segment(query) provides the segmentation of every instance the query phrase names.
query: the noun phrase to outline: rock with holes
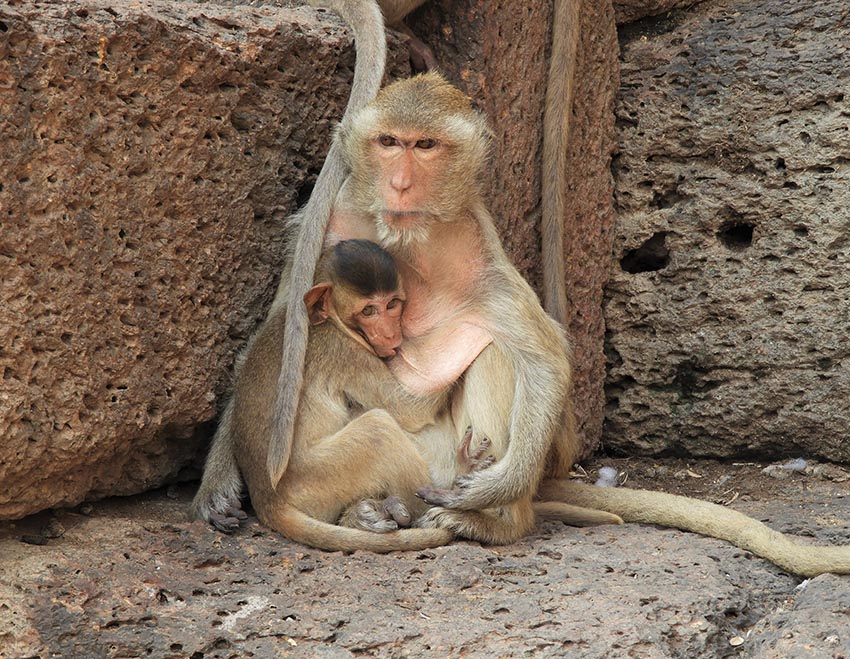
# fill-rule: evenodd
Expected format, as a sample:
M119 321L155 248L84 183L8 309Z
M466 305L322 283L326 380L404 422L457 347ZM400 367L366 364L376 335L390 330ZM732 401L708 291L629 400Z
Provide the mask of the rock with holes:
M845 0L759 0L744 4L723 0L622 29L622 92L617 107L622 152L615 164L616 200L619 212L613 273L606 295L608 375L605 446L635 452L684 452L708 456L807 456L850 462L850 161L850 28Z
M194 455L225 389L233 356L255 326L271 296L281 262L283 219L305 195L322 160L332 126L346 102L354 60L351 35L329 14L320 20L314 10L144 1L132 2L64 1L0 4L0 415L0 518L15 518L46 507L73 504L87 497L143 491L173 477ZM393 68L398 74L403 53L394 39Z

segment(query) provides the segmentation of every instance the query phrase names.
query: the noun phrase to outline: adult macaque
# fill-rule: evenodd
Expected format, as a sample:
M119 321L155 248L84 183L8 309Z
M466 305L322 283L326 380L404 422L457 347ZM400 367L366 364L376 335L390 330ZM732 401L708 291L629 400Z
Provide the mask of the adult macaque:
M463 536L500 544L525 536L534 525L533 495L544 472L556 477L565 476L578 452L569 407L570 368L567 343L560 326L544 313L533 291L509 262L480 196L480 178L489 149L489 132L482 117L472 110L468 98L435 74L426 74L385 87L371 104L340 129L340 134L352 173L340 193L329 230L332 238L358 236L375 238L394 254L407 286L408 302L403 320L406 342L390 368L408 390L423 393L447 387L465 375L453 394L453 418L456 429L472 428L490 441L496 464L460 479L454 489L426 488L421 491L427 501L444 507L427 512L428 520Z
M419 491L427 501L441 507L426 511L426 520L460 535L490 542L508 542L527 532L534 520L532 498L536 492L545 504L559 501L608 511L628 519L668 525L724 538L781 564L785 569L803 574L850 571L850 548L800 546L751 519L702 502L685 506L682 499L656 493L583 487L563 480L579 448L570 432L568 347L558 325L544 314L532 292L507 260L480 197L478 182L487 149L487 129L462 94L433 73L390 85L340 133L353 172L341 191L329 229L333 239L354 235L377 237L395 256L406 284L407 304L403 322L405 341L390 367L409 389L422 392L439 387L465 373L452 397L452 416L456 430L469 427L489 439L496 463L459 479L454 488L428 487Z
M467 427L473 428L472 446L487 438L495 463L458 479L453 488L441 481L419 490L424 499L438 507L426 511L424 521L462 536L495 543L512 541L529 532L534 522L534 495L539 493L545 506L563 502L603 508L632 519L655 522L726 538L801 574L850 571L850 548L818 548L776 542L776 534L749 517L729 531L730 520L708 505L682 509L681 501L659 495L642 500L628 491L587 491L563 481L579 450L572 427L568 346L560 326L544 313L531 289L508 261L481 197L480 181L490 141L484 120L471 109L468 99L434 73L393 84L380 92L375 101L343 122L334 145L340 145L352 172L336 198L330 228L331 240L359 237L376 239L394 254L406 285L407 305L403 320L405 343L390 365L395 376L413 393L440 392L465 375L452 392L451 413L454 443L429 442L427 428L420 432L417 442L428 466L453 461ZM288 466L290 443L278 424L267 453L271 492ZM293 283L289 306L301 295ZM780 554L763 549L774 543L781 545ZM296 256L292 282L297 281L299 264ZM298 386L289 404L298 405ZM306 332L293 335L306 344ZM285 284L276 305L287 296ZM286 367L298 369L299 359ZM254 455L255 467L264 456Z

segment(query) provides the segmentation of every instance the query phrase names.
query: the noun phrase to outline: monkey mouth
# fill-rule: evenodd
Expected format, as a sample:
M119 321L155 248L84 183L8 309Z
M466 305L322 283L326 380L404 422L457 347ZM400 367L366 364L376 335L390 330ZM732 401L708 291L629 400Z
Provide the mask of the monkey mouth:
M385 209L380 212L383 221L389 226L393 228L410 228L422 220L425 216L424 211L414 210L391 210Z

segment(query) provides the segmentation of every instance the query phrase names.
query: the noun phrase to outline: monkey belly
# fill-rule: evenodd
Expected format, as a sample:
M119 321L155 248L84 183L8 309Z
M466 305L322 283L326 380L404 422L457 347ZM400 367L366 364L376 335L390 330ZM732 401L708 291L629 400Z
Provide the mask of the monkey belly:
M423 337L403 342L400 352L390 363L390 369L398 381L409 391L422 395L437 392L456 382L478 356L494 340L490 332L480 325L465 319L451 320Z

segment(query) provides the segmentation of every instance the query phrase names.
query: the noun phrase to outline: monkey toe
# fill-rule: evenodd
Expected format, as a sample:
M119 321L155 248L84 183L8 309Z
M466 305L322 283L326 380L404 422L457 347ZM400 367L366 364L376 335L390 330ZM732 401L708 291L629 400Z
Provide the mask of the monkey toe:
M217 530L229 534L234 532L240 528L240 519L244 519L248 516L243 513L244 517L229 516L215 511L210 511L210 521Z
M397 530L399 525L386 505L386 501L381 501L373 499L365 499L351 507L340 520L340 525L378 533L386 533Z
M386 515L390 516L396 523L398 527L409 527L411 523L411 516L406 506L398 497L390 496L383 501L383 509Z
M248 516L246 512L237 504L235 504L227 507L224 511L225 516L229 518L235 518L237 521L237 526L240 521L244 521Z

